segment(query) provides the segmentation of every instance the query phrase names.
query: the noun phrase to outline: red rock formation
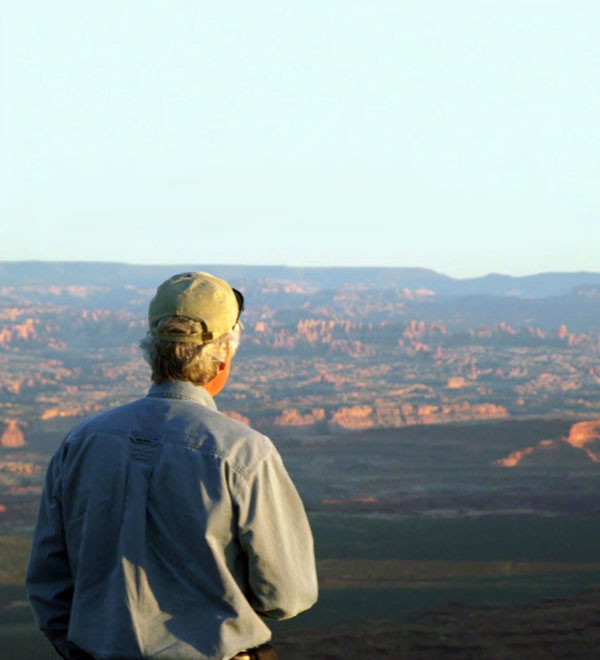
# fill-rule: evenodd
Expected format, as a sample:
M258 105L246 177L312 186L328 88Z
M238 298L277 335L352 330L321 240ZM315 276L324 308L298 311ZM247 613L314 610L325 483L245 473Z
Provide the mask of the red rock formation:
M340 408L332 417L331 423L346 429L363 429L375 427L384 428L398 428L406 425L421 424L436 424L460 421L498 419L507 418L509 414L505 407L489 403L473 404L466 402L451 404L424 404L398 403L389 399L377 399L374 408L366 405Z
M377 399L375 407L375 413L377 424L380 427L397 428L403 426L404 422L400 408L391 400Z
M344 378L342 377L332 375L325 371L320 371L317 376L315 376L307 380L308 383L327 383L335 385L342 385L344 382Z
M20 393L24 382L24 378L22 377L12 379L7 378L4 384L5 389L9 392L13 393L18 394Z
M425 353L427 354L432 352L432 350L427 344L420 342L416 342L413 344L413 348L416 353Z
M370 406L365 405L361 406L342 407L335 412L332 418L331 423L346 429L357 430L371 428L375 427L375 422L372 416L374 409Z
M571 446L583 449L591 460L596 463L600 462L600 420L594 420L575 423L571 428L569 435L566 440ZM593 449L586 446L591 444L595 445Z
M73 407L69 408L62 408L64 409L54 408L48 409L43 412L40 417L42 420L46 420L51 419L58 417L69 417L81 415L85 414L85 410L80 407Z
M592 420L575 423L571 428L567 440L572 446L581 448L590 443L600 441L600 420Z
M543 440L536 445L512 452L509 456L494 461L493 465L512 468L522 465L552 465L565 467L572 466L589 465L589 463L600 463L600 457L583 445L597 440L598 436L589 433L590 427L582 426L595 423L583 422L581 428L575 432L571 442L571 436L554 440L550 439ZM575 423L574 427L581 426Z
M14 474L32 474L41 470L41 466L33 463L17 461L0 461L0 471L8 472Z
M26 341L37 337L36 327L39 323L39 320L31 318L27 318L22 323L3 327L0 331L0 346L8 347L15 339Z
M457 421L467 421L476 420L499 419L505 418L509 416L508 410L502 406L490 403L472 404L468 402L450 403L441 406L432 404L423 404L418 406L413 410L406 409L406 415L412 418L416 418L414 423L429 424L436 424Z
M424 288L420 288L416 290L415 289L414 295L415 299L429 299L435 297L435 292L431 290Z
M568 437L555 440L543 440L536 445L516 451L504 458L494 461L495 465L506 467L516 467L524 463L540 463L554 460L557 465L563 461L570 462L576 460L586 462L600 463L600 419L574 423ZM571 452L566 451L567 447L572 447ZM580 449L580 453L572 451Z
M516 331L510 326L504 322L500 322L497 326L498 332L506 334L515 335Z
M25 436L19 426L18 420L8 420L7 428L5 430L0 439L0 445L4 447L8 447L12 448L21 447L26 444Z
M529 372L528 368L522 367L513 367L508 374L508 378L522 378L527 376Z
M70 285L65 288L69 294L74 297L87 298L89 294L98 287L88 287L82 286Z
M0 320L6 320L15 321L21 317L25 312L25 308L17 308L5 307L0 312Z
M306 288L301 285L294 283L287 283L283 285L283 291L286 293L294 293L301 294L306 292Z
M448 330L442 323L431 323L429 324L419 320L410 320L405 327L402 334L406 337L414 341L424 337L426 335L431 335L435 334L440 335L448 335Z
M447 382L447 389L459 389L464 387L468 385L468 382L462 377L450 377Z
M373 356L377 353L374 348L363 343L357 340L340 339L331 341L331 346L332 350L338 351L341 353L346 354L352 357L364 357Z
M400 406L401 413L406 424L416 424L417 422L416 411L416 407L409 403L405 403Z
M434 423L439 414L440 410L439 406L435 405L427 404L422 404L417 406L417 416L426 423L429 422Z
M28 340L36 335L36 324L40 322L35 319L29 318L22 323L13 327L16 337L24 340Z
M324 420L325 416L325 412L324 409L314 407L310 413L302 414L297 409L284 409L280 415L275 420L275 424L281 426L302 426L311 425Z
M335 321L331 320L327 321L323 320L309 319L298 321L297 328L298 334L304 337L310 344L319 341L323 341L327 342L331 341L331 332L335 327Z
M527 456L529 456L535 452L538 446L532 446L511 453L510 455L505 458L494 460L492 464L504 467L510 467L510 468L518 466L523 460ZM551 443L554 441L543 441L542 442Z

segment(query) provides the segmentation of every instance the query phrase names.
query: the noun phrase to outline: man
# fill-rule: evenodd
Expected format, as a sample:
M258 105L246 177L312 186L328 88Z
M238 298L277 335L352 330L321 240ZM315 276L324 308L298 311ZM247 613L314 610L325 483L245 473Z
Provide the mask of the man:
M263 618L286 619L310 607L318 597L312 538L302 503L270 439L218 412L213 397L225 386L239 338L243 297L226 282L206 273L192 272L173 276L159 287L149 307L149 332L140 344L152 369L153 385L146 397L87 419L72 430L50 461L27 573L28 594L39 626L62 657L72 660L95 658L103 660L227 660L231 658L275 658Z

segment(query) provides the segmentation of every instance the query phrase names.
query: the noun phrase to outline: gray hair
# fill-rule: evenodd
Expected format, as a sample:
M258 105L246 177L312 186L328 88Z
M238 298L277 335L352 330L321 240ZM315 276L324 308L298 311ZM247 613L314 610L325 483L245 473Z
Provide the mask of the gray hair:
M198 385L205 385L214 379L218 373L221 364L225 362L228 352L234 354L238 347L240 338L241 325L239 322L232 330L207 343L166 341L155 338L149 331L139 343L144 358L152 368L152 380L158 384L168 380L186 380ZM169 316L160 320L155 329L163 333L187 335L203 332L201 322L181 316Z

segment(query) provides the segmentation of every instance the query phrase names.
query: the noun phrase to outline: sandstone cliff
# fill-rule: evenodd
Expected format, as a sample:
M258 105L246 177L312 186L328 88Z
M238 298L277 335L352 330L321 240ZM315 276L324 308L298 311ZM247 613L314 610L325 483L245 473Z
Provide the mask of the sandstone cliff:
M543 440L537 444L513 452L506 457L494 461L495 465L512 468L517 466L554 465L568 467L574 467L600 463L600 419L575 423L571 428L568 436L563 438Z
M70 406L72 407L56 408L51 408L47 409L41 414L40 419L44 420L44 421L55 418L69 417L82 416L86 413L86 408L79 406Z
M394 401L378 399L375 406L363 405L342 407L335 412L330 421L332 425L351 430L358 430L378 427L383 428L398 428L405 425L424 424L437 424L462 421L500 419L508 417L509 413L505 407L490 403L472 404L468 402L463 402L451 404L417 404L405 403L397 405Z
M0 446L14 448L25 446L26 442L25 437L20 427L18 420L11 419L13 420L8 420L7 426L0 438Z
M573 446L582 448L588 445L600 445L600 420L592 420L575 423L571 428L566 441Z
M313 408L311 412L302 414L297 409L284 409L280 415L275 420L275 424L279 426L303 426L312 425L322 421L325 419L325 411L321 408Z

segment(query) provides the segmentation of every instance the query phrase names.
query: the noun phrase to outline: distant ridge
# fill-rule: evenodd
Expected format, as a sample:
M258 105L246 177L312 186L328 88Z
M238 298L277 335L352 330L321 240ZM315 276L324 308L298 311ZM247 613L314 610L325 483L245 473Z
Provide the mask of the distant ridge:
M260 266L217 264L137 265L114 262L80 262L0 261L0 285L72 285L121 286L129 284L142 288L153 288L162 280L174 273L189 270L205 270L238 283L266 279L279 280L308 285L318 290L329 290L347 286L362 285L379 289L404 288L413 289L426 288L441 296L489 295L528 298L541 298L566 295L581 287L600 287L600 272L550 272L518 277L493 273L481 277L458 279L424 268L360 267L318 267Z

